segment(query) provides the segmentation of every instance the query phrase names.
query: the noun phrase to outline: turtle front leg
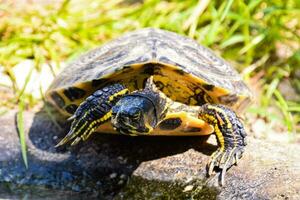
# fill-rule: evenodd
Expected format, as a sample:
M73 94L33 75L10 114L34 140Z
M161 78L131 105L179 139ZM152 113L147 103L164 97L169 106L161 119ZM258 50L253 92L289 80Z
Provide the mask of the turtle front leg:
M238 160L242 157L246 143L245 138L247 134L246 133L243 125L237 116L234 111L222 105L216 105L206 104L200 107L199 117L205 121L213 126L217 139L219 147L216 152L212 154L210 161L208 164L208 175L212 174L214 167L222 168L221 179L221 185L224 185L226 170L232 166L233 164L237 164Z
M86 140L98 127L107 121L111 118L112 113L111 109L117 102L123 96L129 92L127 88L120 84L112 84L114 85L107 86L103 88L98 90L91 95L83 102L80 105L73 116L68 119L73 120L69 133L56 145L56 147L63 145L71 141L71 145L75 145L82 140Z

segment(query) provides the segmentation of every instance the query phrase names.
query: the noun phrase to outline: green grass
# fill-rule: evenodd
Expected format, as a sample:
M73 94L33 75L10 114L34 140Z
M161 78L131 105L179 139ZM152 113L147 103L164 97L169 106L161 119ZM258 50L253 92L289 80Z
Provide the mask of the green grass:
M20 141L22 156L24 163L26 168L28 168L27 154L26 147L26 139L24 127L24 119L23 115L24 109L24 103L22 98L21 97L19 104L19 108L17 116L17 125Z
M166 1L152 0L139 1L103 0L91 1L76 0L70 1L65 0L60 3L45 5L29 4L18 9L15 5L7 3L0 4L0 65L4 67L5 76L9 77L15 97L8 100L15 104L22 98L29 109L41 100L33 98L31 94L24 93L26 86L18 86L13 69L16 65L26 59L34 60L36 70L40 71L43 63L51 63L50 67L59 68L61 62L68 62L80 54L128 31L150 26L157 27L177 32L186 35L211 48L233 64L243 75L246 81L254 86L258 97L257 102L249 111L258 117L262 117L267 121L272 121L275 115L290 133L300 131L300 100L288 100L284 92L278 86L288 79L290 86L300 95L300 52L299 48L300 40L300 2L295 0L234 0L224 1L208 0L204 1L188 0L183 1L179 0ZM281 55L279 50L284 47L290 49L289 55ZM277 108L281 115L268 111L269 107ZM52 69L53 74L58 70Z

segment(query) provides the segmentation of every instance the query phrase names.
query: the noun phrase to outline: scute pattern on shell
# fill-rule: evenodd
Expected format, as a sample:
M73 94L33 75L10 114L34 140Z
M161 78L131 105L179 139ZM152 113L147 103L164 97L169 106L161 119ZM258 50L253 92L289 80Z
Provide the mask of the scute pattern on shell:
M251 94L247 87L242 81L237 71L233 68L225 61L217 56L210 50L200 45L192 39L179 35L175 33L163 30L151 28L147 28L128 33L82 56L67 67L64 70L55 80L50 87L50 90L65 87L70 87L77 83L90 81L100 79L105 76L123 70L123 68L134 64L151 63L157 63L173 65L180 67L184 72L192 74L204 80L208 84L227 89L233 93L250 95Z

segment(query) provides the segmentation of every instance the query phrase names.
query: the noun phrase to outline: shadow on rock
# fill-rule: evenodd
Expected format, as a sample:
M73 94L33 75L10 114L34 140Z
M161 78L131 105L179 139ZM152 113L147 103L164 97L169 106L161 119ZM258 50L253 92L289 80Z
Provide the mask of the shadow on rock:
M29 140L30 152L29 161L30 165L29 170L33 167L38 167L41 172L39 175L43 176L43 171L47 171L47 176L43 177L45 184L61 188L71 189L77 191L97 191L98 195L110 196L115 194L123 187L127 180L142 162L146 161L159 159L185 152L192 148L209 156L217 147L206 143L207 137L168 137L158 136L152 137L148 136L132 137L120 135L94 133L87 142L81 143L73 147L66 145L59 148L54 147L64 136L68 131L70 124L66 124L66 121L61 119L55 122L60 125L55 125L53 119L43 110L35 114L29 132Z
M234 166L227 172L226 185L221 188L214 185L218 183L217 176L206 178L205 166L209 156L217 147L206 143L206 137L130 137L119 135L108 135L97 133L93 134L89 140L74 147L66 145L58 149L54 147L67 132L69 127L64 120L59 120L59 126L55 125L47 113L42 110L36 114L24 112L24 125L26 134L27 152L29 167L25 169L21 151L19 137L16 130L15 111L11 111L0 117L0 198L34 198L34 196L28 196L28 191L36 191L39 197L49 197L48 193L60 194L56 191L63 191L67 199L89 198L106 199L127 199L147 197L157 199L172 198L175 194L183 197L199 199L249 199L276 199L280 196L292 199L299 199L299 152L299 144L283 144L266 142L249 137L247 150L240 161L238 166ZM183 188L175 182L181 181Z

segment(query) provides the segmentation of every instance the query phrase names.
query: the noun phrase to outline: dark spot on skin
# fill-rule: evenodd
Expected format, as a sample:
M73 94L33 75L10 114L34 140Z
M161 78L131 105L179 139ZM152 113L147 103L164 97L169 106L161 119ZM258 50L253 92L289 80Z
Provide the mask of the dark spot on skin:
M202 129L199 127L189 127L185 129L184 132L201 132Z
M208 91L212 91L215 86L210 84L204 84L202 85L204 89Z
M235 94L230 94L222 96L221 96L217 99L219 99L220 103L231 106L233 105L238 101L239 97Z
M186 73L184 70L180 69L176 69L173 71L181 75L187 74Z
M209 103L213 103L213 101L211 97L212 96L210 96L207 94L205 94L206 98L206 102Z
M197 101L197 105L202 105L206 103L207 103L204 98L204 92L203 91L191 97L192 98L193 98ZM190 100L189 101L190 103Z
M193 98L197 101L197 105L202 105L208 103L212 103L213 101L209 95L207 94L202 90L201 91L201 92L191 97Z
M57 105L61 108L63 108L65 104L64 100L57 92L53 92L51 95L51 97Z
M160 81L155 81L155 84L158 89L161 90L163 89L165 85Z
M82 98L86 93L84 90L76 87L70 87L68 88L63 92L65 96L71 100L71 101L75 101L74 100Z
M162 130L173 130L177 128L181 125L182 121L180 118L171 118L164 120L159 124L159 128Z
M104 85L106 82L107 84L107 79L94 79L96 80L92 80L92 87L98 87Z
M129 63L125 63L123 67L121 67L117 68L114 72L116 74L120 72L121 73L129 73L134 70L132 66L128 64L131 64ZM131 63L134 64L136 63Z
M66 106L65 109L68 113L73 114L74 114L78 107L78 106L74 104L69 104L71 105Z
M149 75L153 75L155 70L154 64L150 63L147 63L149 64L145 64L144 67L143 65L144 71L143 73Z
M132 68L132 67L128 65L124 65L126 66L123 66L123 70L127 70Z

